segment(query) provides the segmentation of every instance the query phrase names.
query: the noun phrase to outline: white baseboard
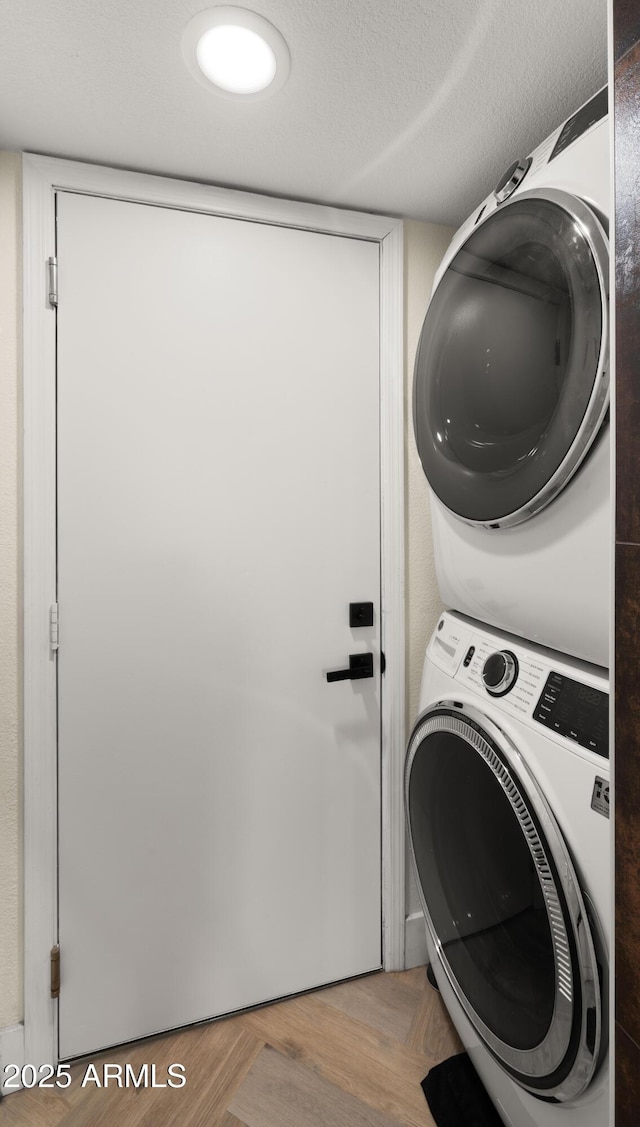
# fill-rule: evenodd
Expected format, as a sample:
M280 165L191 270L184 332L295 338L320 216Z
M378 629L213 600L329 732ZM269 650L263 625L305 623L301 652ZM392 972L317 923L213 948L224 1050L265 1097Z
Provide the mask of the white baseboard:
M413 967L425 965L428 961L426 937L426 926L422 912L416 912L405 918L405 966L407 970Z
M13 1088L5 1091L5 1080L11 1078L11 1073L7 1077L6 1066L15 1064L21 1071L25 1063L24 1056L24 1049L25 1041L23 1023L0 1029L0 1092L4 1095L9 1095Z

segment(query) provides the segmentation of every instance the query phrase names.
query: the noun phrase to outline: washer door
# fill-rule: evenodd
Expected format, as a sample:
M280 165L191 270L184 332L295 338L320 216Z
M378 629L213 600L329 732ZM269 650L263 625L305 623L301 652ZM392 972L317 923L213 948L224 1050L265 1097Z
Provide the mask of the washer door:
M413 860L427 925L449 981L466 1014L492 1054L518 1083L540 1097L562 1101L575 1098L587 1087L598 1065L603 1041L601 986L596 952L587 913L569 853L550 808L518 752L497 727L474 708L442 702L419 719L409 745L406 770L406 807Z
M423 469L435 494L453 514L472 524L501 528L522 522L547 505L573 475L596 436L608 406L608 240L599 220L585 203L566 193L550 189L520 194L479 225L450 262L433 295L421 332L414 373L414 428Z

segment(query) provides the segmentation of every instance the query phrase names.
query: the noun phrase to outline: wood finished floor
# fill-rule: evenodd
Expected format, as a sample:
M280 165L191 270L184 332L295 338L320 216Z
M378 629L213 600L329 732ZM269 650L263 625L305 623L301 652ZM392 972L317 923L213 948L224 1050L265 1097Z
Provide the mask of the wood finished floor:
M330 1127L432 1127L433 1123L420 1084L430 1067L462 1049L438 995L427 983L423 967L404 972L375 974L243 1014L106 1052L71 1067L72 1083L68 1089L34 1089L15 1092L0 1101L0 1127ZM155 1064L157 1083L166 1082L168 1065L177 1062L186 1066L185 1088L136 1088L81 1086L90 1062L102 1078L104 1063L131 1065L137 1075L143 1063Z

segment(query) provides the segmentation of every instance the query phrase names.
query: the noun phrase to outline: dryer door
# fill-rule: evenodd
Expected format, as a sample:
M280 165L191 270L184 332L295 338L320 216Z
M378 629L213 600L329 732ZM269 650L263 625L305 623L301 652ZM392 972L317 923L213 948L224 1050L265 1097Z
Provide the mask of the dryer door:
M607 343L608 241L600 222L586 204L567 193L550 189L520 194L479 225L450 262L433 294L421 333L414 374L414 424L417 444L424 471L435 494L452 513L469 523L501 528L523 522L548 504L575 472L598 432L608 405L608 347Z
M603 1050L602 991L595 945L584 902L569 853L550 808L518 752L495 725L474 708L443 701L419 719L409 745L406 772L406 806L413 861L428 928L443 967L466 1014L495 1058L519 1084L542 1098L564 1101L575 1098L591 1081Z

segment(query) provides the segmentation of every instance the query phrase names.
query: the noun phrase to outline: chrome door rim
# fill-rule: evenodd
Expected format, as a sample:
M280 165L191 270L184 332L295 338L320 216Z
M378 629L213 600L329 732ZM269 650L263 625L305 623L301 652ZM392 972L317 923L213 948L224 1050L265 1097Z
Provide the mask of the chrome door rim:
M599 433L609 406L609 246L605 229L591 207L581 199L567 192L552 188L540 188L520 193L516 192L505 202L492 211L476 225L456 251L442 273L438 286L445 276L451 262L465 247L470 237L499 213L504 214L511 205L531 199L541 199L554 203L567 213L579 227L590 249L595 265L602 301L602 327L598 362L591 395L579 429L561 463L543 487L523 506L494 520L476 520L461 515L451 508L433 491L439 502L460 521L471 526L493 530L509 528L522 523L539 513L563 490L580 466Z
M575 1098L587 1088L598 1066L602 1036L602 1011L596 951L589 927L587 911L571 859L558 824L540 787L513 743L487 716L472 706L444 700L429 708L419 719L409 742L405 771L405 809L408 813L409 778L415 754L425 738L436 732L449 732L463 739L483 758L504 791L523 831L542 887L553 944L556 982L553 1016L547 1034L541 1043L531 1050L518 1050L499 1039L477 1013L461 989L449 964L429 911L420 882L410 823L408 829L412 863L427 926L446 976L462 1009L493 1055L519 1084L536 1095L562 1102ZM572 935L577 951L577 963L582 1001L580 1037L573 1062L566 1077L555 1086L543 1088L532 1081L550 1075L563 1064L569 1046L573 1020L573 979L566 924L546 856L546 850L526 805L531 805L544 830L545 841L555 865L569 915ZM518 775L514 776L492 744L502 751L508 762L517 761ZM595 1014L594 1029L587 1030L589 1012ZM519 779L526 779L526 789L520 785Z

